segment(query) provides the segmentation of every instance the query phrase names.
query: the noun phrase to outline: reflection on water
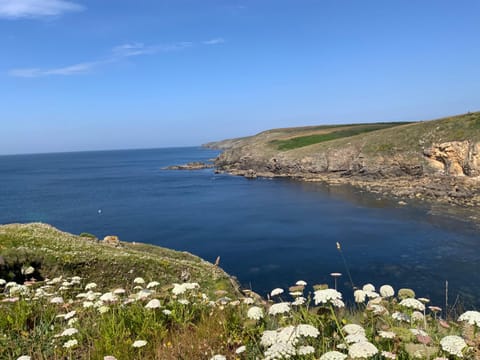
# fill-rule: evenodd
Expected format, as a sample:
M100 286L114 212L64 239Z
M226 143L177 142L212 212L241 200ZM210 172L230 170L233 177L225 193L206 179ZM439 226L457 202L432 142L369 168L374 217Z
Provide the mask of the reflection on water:
M165 166L209 159L217 155L216 151L193 148L14 156L0 157L0 223L42 221L74 233L89 232L101 237L114 233L124 240L146 242L181 250L187 250L212 262L221 255L221 266L230 273L236 275L242 284L264 294L275 287L286 287L301 279L311 283L327 283L333 286L332 271L345 274L339 279L339 289L351 295L351 288L344 264L335 244L340 241L354 284L358 286L370 281L378 286L387 283L397 288L410 286L421 296L431 297L435 305L443 304L445 279L449 281L452 303L457 296L468 305L479 306L480 256L478 249L480 241L476 231L466 223L430 214L422 204L399 205L395 200L360 192L348 186L329 186L319 183L305 183L282 179L276 180L261 179L253 180L221 174L216 176L211 169L196 171L172 171L160 170Z

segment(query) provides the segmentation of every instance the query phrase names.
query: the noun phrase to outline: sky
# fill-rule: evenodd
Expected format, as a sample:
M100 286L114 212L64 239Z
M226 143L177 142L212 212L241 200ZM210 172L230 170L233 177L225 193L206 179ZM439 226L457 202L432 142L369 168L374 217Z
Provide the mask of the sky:
M197 145L210 141L253 134L270 128L322 124L423 120L480 110L480 0L131 0L0 0L0 154L5 154L164 147Z

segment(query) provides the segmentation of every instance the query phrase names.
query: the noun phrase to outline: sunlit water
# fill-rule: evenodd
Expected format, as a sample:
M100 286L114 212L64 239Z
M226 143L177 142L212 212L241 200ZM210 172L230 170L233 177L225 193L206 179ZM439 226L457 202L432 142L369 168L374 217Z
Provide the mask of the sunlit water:
M333 286L330 272L342 272L338 288L347 294L351 292L351 282L346 270L348 266L354 286L370 282L378 286L386 283L397 287L411 287L421 296L432 298L435 304L443 306L445 280L449 280L450 304L457 298L468 306L480 306L480 268L479 235L467 224L429 215L422 207L405 206L367 194L361 194L348 187L330 187L284 180L248 179L226 175L215 175L212 169L196 171L168 171L161 168L169 165L209 159L217 155L218 151L196 148L173 148L165 149L93 152L13 156L0 156L0 223L42 221L72 233L89 232L101 237L112 233L127 241L139 241L191 252L213 262L220 255L223 269L238 277L241 284L263 294L275 287L286 287L301 279L311 283L327 283ZM336 241L341 243L347 267L336 247Z

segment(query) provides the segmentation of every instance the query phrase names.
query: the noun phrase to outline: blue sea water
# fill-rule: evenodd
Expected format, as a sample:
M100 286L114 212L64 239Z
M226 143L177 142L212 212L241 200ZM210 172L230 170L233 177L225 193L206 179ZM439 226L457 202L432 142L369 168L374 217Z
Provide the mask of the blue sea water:
M330 272L343 272L338 289L351 294L351 282L347 272L347 267L356 286L369 282L379 286L383 284L413 288L419 296L430 297L436 305L443 306L445 280L449 281L450 304L457 298L467 306L479 307L480 283L480 238L475 230L463 223L428 214L422 207L405 206L342 186L330 187L316 183L304 183L287 180L249 179L222 174L214 174L213 170L185 171L162 170L165 166L209 159L218 155L218 151L199 148L158 149L0 156L0 223L25 222L45 222L72 233L90 232L101 238L106 235L118 235L122 240L143 242L191 252L212 262L220 255L223 269L237 277L242 285L263 294L276 287L286 287L301 279L311 283L333 283ZM336 241L341 244L346 265L336 247Z

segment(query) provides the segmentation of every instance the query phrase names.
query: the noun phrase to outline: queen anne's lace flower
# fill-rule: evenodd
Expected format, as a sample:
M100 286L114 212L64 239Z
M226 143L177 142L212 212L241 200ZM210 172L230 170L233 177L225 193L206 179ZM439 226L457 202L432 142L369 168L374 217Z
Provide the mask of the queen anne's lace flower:
M460 321L464 321L471 325L475 325L478 327L480 327L480 312L478 311L467 311L461 315L460 316L458 319Z
M209 359L211 360L226 360L226 357L225 356L220 354L218 354L214 355L214 356Z
M151 281L153 282L149 282L147 285L147 289L153 288L158 286L159 284L160 286L160 283L156 281Z
M410 331L413 335L418 336L425 336L423 337L430 336L426 332L420 329L410 329Z
M63 344L63 347L66 348L71 348L76 346L77 344L78 346L78 341L76 339L72 339L70 340L69 340Z
M399 321L410 322L410 317L406 314L399 312L395 312L392 314L392 318Z
M452 355L458 356L459 357L463 357L463 355L462 351L467 345L463 338L459 336L454 335L450 335L441 339L440 344L443 350L447 352Z
M318 329L311 325L307 324L300 324L296 326L295 332L297 336L310 337L317 338L320 334Z
M355 302L360 303L361 303L365 302L366 296L366 292L362 290L355 290L354 293Z
M290 305L288 302L282 302L280 303L273 304L269 309L268 312L270 315L275 315L280 314L287 313L291 310Z
M99 299L104 302L114 302L118 300L117 296L111 292L108 292L101 295Z
M306 301L306 298L305 298L301 296L297 297L292 303L292 305L297 306L303 305Z
M235 352L236 354L240 354L246 351L246 347L245 345L241 345L243 346L238 347Z
M361 334L365 335L365 331L363 327L359 325L355 324L346 324L342 329L343 331L349 335Z
M306 286L307 284L308 283L302 280L298 280L296 283L297 286Z
M424 317L423 313L422 313L418 311L414 311L411 316L411 319L414 321L421 321L425 318Z
M61 336L71 336L79 332L78 331L76 328L67 328L69 329L65 329L60 335Z
M403 300L398 304L400 305L409 308L421 311L423 311L425 310L425 306L423 303L416 299L412 298L408 298Z
M97 284L92 282L93 283L89 283L85 286L85 290L88 290L86 291L93 289L97 287Z
M360 334L356 334L348 335L345 337L345 341L349 344L363 342L368 342L368 340L364 334L358 333Z
M296 354L296 352L295 348L292 344L279 342L274 344L266 350L264 354L265 356L265 360L290 359L288 358L290 358Z
M339 292L333 289L321 289L323 290L318 290L314 292L314 297L315 303L316 305L320 303L324 304L330 302L328 301L341 300L343 295Z
M249 319L256 320L260 320L264 316L262 308L256 306L252 306L247 312L247 316Z
M349 349L349 355L352 359L363 358L368 358L378 353L378 349L372 343L368 342L358 342L360 343L355 343L350 346Z
M329 351L321 356L319 360L345 360L347 357L347 355L337 351Z
M396 358L396 354L395 354L391 352L386 351L382 351L381 355L387 359L390 359L395 360Z
M145 308L150 309L155 309L160 307L161 305L159 300L157 299L152 299L146 304Z
M147 341L143 340L136 340L132 345L133 347L138 348L145 346L147 343Z
M285 291L284 290L280 288L276 288L272 290L270 295L272 296L276 296L281 294Z
M362 288L363 291L367 293L370 292L375 292L375 286L369 283L367 284L365 284Z
M379 336L385 339L392 339L396 337L396 334L394 332L386 331L379 331Z
M315 351L314 347L310 346L300 346L297 351L297 354L300 355L306 355L313 354Z
M138 277L134 279L133 283L136 284L144 284L145 282L145 280L143 278L139 277Z
M392 286L388 285L383 285L382 287L381 285L379 292L380 290L380 295L385 298L391 297L395 295L395 292Z

